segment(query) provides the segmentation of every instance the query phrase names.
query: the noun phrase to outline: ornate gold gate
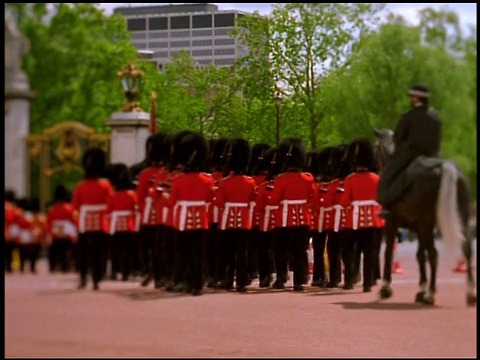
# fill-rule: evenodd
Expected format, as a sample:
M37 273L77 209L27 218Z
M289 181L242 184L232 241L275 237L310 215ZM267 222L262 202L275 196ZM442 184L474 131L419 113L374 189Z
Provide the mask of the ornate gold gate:
M60 184L65 185L71 192L77 182L83 178L83 170L81 166L82 157L86 149L95 146L101 146L109 155L110 139L110 134L98 134L94 129L74 121L66 121L44 130L41 134L31 134L26 138L27 154L27 175L30 180L30 196L39 198L41 209L43 212L53 197L53 191L56 186Z

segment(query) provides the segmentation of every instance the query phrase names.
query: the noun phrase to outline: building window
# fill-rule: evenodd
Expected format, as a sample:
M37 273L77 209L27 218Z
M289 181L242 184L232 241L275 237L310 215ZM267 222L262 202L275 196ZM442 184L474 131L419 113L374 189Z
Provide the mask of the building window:
M210 49L205 49L201 50L193 50L192 52L192 56L211 56L212 54L212 50Z
M127 22L127 30L130 31L145 31L146 29L146 19L144 18L136 18L134 19L128 19Z
M168 58L168 51L155 51L154 56L154 57L159 58Z
M210 15L194 15L196 16L192 16L192 28L211 28L212 26L212 16Z
M174 57L177 54L182 52L186 52L189 56L190 55L190 51L186 50L181 50L177 51L171 51L170 53L170 57Z
M166 31L162 32L149 32L148 37L151 39L167 38L168 36L168 32L164 32Z
M190 16L178 16L176 17L171 17L170 20L170 29L189 29L190 27Z
M186 37L190 37L190 30L186 30L188 31L177 31L173 32L173 30L170 34L170 37L173 38L179 38Z
M215 39L214 41L214 45L233 45L235 44L235 40L230 38L226 38L228 39Z
M132 40L141 40L146 39L146 33L133 33L132 36Z
M231 29L215 29L214 34L216 36L223 36L228 35Z
M234 55L235 53L235 49L215 49L214 51L214 55L216 56L223 55Z
M230 59L215 59L214 62L215 65L233 65L235 61L236 60L232 58Z
M183 40L181 41L171 41L170 43L170 47L174 48L183 47L190 47L190 41L187 41Z
M214 26L215 28L220 27L233 27L235 24L235 17L233 13L228 13L230 14L215 14L214 17Z
M212 40L193 40L192 42L192 46L196 47L197 46L212 46Z
M211 36L212 34L212 30L192 30L192 36Z
M203 59L199 60L195 60L200 64L203 65L207 65L212 63L213 61L209 59Z
M143 49L147 49L147 44L145 43L133 43L134 47L139 50Z
M152 17L154 18L149 18L149 30L168 30L168 18L166 17Z
M167 48L168 46L168 42L164 41L165 42L150 42L150 47L153 48Z

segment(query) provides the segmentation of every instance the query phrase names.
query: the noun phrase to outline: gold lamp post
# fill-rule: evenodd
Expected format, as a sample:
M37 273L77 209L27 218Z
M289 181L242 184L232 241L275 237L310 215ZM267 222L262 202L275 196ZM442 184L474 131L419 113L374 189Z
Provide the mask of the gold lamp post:
M123 112L143 112L138 101L135 101L140 92L141 81L145 74L144 72L138 69L134 63L131 60L124 69L124 70L117 72L117 75L120 79L124 95L126 96L127 100L124 104L121 110Z

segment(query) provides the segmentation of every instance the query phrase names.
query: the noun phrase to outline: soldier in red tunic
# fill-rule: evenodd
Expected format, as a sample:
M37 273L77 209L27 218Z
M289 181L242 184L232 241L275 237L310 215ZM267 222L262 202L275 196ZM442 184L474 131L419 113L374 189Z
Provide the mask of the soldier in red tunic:
M327 238L327 230L326 224L327 226L326 211L329 217L331 215L330 211L325 206L324 200L328 189L328 183L332 180L330 174L328 167L328 161L330 153L333 148L331 145L322 149L319 153L317 158L318 176L317 185L319 204L319 209L315 216L312 233L313 259L313 269L311 286L315 286L322 287L326 285L326 279L325 274L326 270L324 258L324 255Z
M114 193L107 205L107 211L109 215L109 233L112 239L111 266L111 277L115 281L119 272L123 281L127 281L131 273L134 250L136 246L137 216L139 213L138 201L136 192L132 188L130 171L127 165L122 163L111 164L112 169Z
M217 257L219 254L218 225L219 217L219 211L218 207L212 203L208 204L209 226L209 234L207 238L205 252L205 258L206 286L209 288L214 288L218 281L219 277L217 273ZM207 166L207 172L211 174L214 180L215 190L217 190L219 181L224 177L224 172L225 146L228 141L227 137L210 141L210 153Z
M247 270L249 283L258 277L259 269L258 259L259 245L259 217L258 213L254 211L254 216L252 222L252 227L247 244ZM265 163L264 159L266 151L270 149L270 145L265 143L257 143L252 146L251 158L247 172L247 175L252 176L254 178L256 186L259 187L265 181L269 164Z
M220 209L219 238L224 255L217 258L219 265L219 272L225 270L220 287L229 290L233 287L234 277L236 275L236 292L246 292L248 283L247 264L247 240L252 226L253 208L252 204L255 200L256 192L256 186L253 178L245 175L250 157L250 145L245 139L237 138L229 140L226 146L226 171L230 174L219 182L217 193L214 202Z
M21 213L21 209L17 206L15 192L11 190L7 190L5 193L5 247L4 249L5 253L4 257L5 265L5 270L8 274L12 272L13 250L17 247L20 230Z
M346 244L350 244L351 248L346 251L350 260L345 262L345 284L352 286L355 281L353 277L356 273L356 263L354 259L354 245L358 246L363 256L363 292L370 292L374 281L374 263L375 241L375 231L384 227L384 220L376 215L381 209L380 204L376 201L379 179L379 175L371 171L374 165L374 153L373 146L369 140L365 138L359 138L352 141L348 148L349 153L353 155L353 160L354 172L346 177L344 183L344 191L340 199L340 204L347 209L347 237ZM350 278L346 275L349 274Z
M152 199L151 191L154 181L154 176L163 168L164 150L164 143L166 136L164 133L156 133L149 136L148 157L151 161L151 165L141 171L138 177L138 183L136 191L141 216L140 221L139 235L141 256L140 258L144 277L140 286L147 286L154 278L153 264L154 250L154 245L157 240L157 218L156 207Z
M51 241L49 249L50 269L50 273L59 270L64 273L68 272L72 269L74 250L74 245L77 241L78 236L73 206L68 201L68 191L64 185L58 185L54 191L54 202L49 207L47 211L47 231Z
M268 205L275 205L279 206L274 239L274 249L277 277L273 287L282 290L287 279L288 264L289 258L292 262L294 291L302 291L305 278L305 258L309 240L309 234L312 221L312 213L318 212L318 200L317 189L314 177L310 174L302 171L306 163L306 153L305 146L299 138L286 138L279 146L279 160L284 166L283 172L276 177L271 195L268 201Z
M278 206L267 204L274 182L275 177L279 174L281 163L276 162L276 158L277 148L269 148L264 155L264 162L267 172L264 182L259 185L256 198L254 214L254 219L258 219L258 261L259 283L259 288L268 288L271 283L274 270L273 249L272 251L273 239L273 235L275 228Z
M173 214L173 227L177 230L176 237L176 244L174 277L180 281L184 291L196 295L201 295L204 282L204 257L205 243L207 239L209 225L208 221L207 204L212 202L214 195L214 181L211 175L203 171L208 153L208 142L201 134L193 133L183 137L179 144L179 162L183 168L182 172L171 181L171 191L162 195L167 199L165 204Z
M108 238L107 219L107 204L114 193L111 183L103 177L105 173L106 165L106 154L101 148L95 147L87 150L84 155L82 164L84 171L84 179L77 183L73 191L72 204L74 208L78 213L78 258L80 274L79 289L85 288L87 280L87 273L91 271L94 291L99 289L99 283L104 275L105 269L105 255L106 243Z
M339 203L340 198L343 191L344 165L342 161L348 148L347 144L341 144L336 146L331 150L328 165L330 169L333 180L329 182L325 196L323 200L323 207L330 210L324 213L324 230L328 231L327 238L327 252L329 264L329 280L327 287L332 288L337 287L341 280L341 257L342 231L344 227L346 218L344 209ZM319 212L320 216L322 216L322 212Z

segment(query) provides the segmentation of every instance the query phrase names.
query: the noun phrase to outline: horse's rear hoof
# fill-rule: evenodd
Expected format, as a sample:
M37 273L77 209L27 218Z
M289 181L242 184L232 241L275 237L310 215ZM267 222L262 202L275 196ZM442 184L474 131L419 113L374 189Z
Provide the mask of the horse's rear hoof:
M421 291L416 294L415 301L417 303L422 303L424 302L425 292L426 291Z
M380 289L379 294L380 299L385 299L390 298L393 294L392 288L384 286Z
M466 298L467 307L468 306L476 306L477 300L477 296L474 294L468 294Z

